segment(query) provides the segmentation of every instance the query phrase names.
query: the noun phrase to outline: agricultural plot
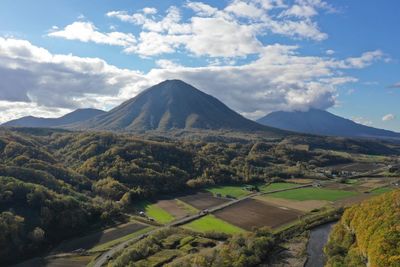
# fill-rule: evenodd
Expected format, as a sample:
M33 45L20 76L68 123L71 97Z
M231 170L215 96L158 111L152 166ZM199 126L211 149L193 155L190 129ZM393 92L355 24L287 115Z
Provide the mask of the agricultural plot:
M91 234L76 239L68 240L62 243L56 248L52 252L52 254L65 253L71 252L78 249L83 249L87 250L99 245L109 242L113 240L121 238L134 232L136 232L147 227L147 226L142 224L136 223L128 223L116 227L111 229L108 229L104 231Z
M371 162L357 162L355 163L354 163L338 165L330 167L330 169L332 169L340 171L359 172L366 172L373 171L377 169L381 168L385 165L379 163Z
M146 216L147 216L162 224L168 223L174 220L176 218L166 210L158 205L157 203L151 203L147 201L143 201L137 205L137 208L145 212ZM164 206L175 212L179 209L175 209L172 204L165 203Z
M287 223L296 219L303 214L302 212L284 207L279 207L274 205L270 205L262 201L254 199L247 199L234 205L226 208L215 213L216 217L246 230L251 230L255 227L260 227L267 226L273 228L275 228Z
M304 188L296 189L280 192L273 193L268 196L286 199L303 201L308 200L319 200L334 201L357 195L358 193L350 191L338 190L319 188L308 188Z
M209 215L202 217L199 219L191 222L183 226L184 228L199 232L207 232L212 231L225 233L230 234L232 234L244 232L244 230L223 220L219 219L212 215Z
M329 204L331 202L324 200L311 200L299 201L280 198L275 198L268 195L260 195L262 196L257 196L254 198L265 202L270 205L273 205L279 207L284 207L296 210L303 212L309 212L316 209L319 209Z
M243 185L240 185L236 186L216 186L209 188L206 189L207 191L211 193L215 196L219 194L220 195L224 197L228 197L239 198L247 195L251 193L250 191L246 190L245 190Z
M292 188L298 186L299 186L299 184L291 183L284 183L280 182L282 183L272 183L268 185L267 184L259 186L259 190L262 192L271 192L273 191L287 189Z
M220 205L229 201L229 200L221 198L215 197L214 197L212 193L208 192L200 192L198 193L181 197L178 199L184 202L197 209L207 209L216 206Z
M49 267L82 267L87 266L87 264L91 261L93 256L74 256L76 257L72 257L54 258L50 259L36 258L16 265L13 267L44 267L42 266Z

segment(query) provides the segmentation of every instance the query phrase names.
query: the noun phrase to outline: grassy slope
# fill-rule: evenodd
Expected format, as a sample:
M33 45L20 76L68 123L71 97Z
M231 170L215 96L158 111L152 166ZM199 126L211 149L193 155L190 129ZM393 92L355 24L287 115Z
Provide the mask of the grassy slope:
M137 231L132 233L128 235L122 237L103 244L96 246L89 250L89 252L99 252L107 250L114 246L115 246L130 239L137 237L154 229L156 227L150 226Z
M287 191L274 193L269 196L281 198L296 200L320 200L335 201L344 198L353 196L357 194L356 192L345 191L341 190L337 190L318 188L301 188Z
M203 217L188 224L184 225L184 228L200 232L205 232L212 231L221 232L229 234L241 233L245 232L245 230L230 224L224 221L219 219L212 215L208 215Z

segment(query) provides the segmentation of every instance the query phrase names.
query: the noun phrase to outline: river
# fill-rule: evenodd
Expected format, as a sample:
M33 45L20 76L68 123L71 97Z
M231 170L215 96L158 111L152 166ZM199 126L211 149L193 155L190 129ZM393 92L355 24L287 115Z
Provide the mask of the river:
M305 267L323 267L325 262L325 256L323 252L323 248L327 242L329 234L333 225L337 222L333 222L318 226L312 229L310 234L310 238L307 246L307 250L308 258Z

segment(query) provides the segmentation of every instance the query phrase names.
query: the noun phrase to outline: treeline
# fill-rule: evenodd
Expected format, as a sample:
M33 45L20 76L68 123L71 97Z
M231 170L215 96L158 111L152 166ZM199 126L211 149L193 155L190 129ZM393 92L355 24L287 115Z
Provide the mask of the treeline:
M329 240L324 250L328 257L327 266L338 267L368 266L373 267L400 267L400 190L396 190L371 199L346 210L341 219L334 227L330 235Z

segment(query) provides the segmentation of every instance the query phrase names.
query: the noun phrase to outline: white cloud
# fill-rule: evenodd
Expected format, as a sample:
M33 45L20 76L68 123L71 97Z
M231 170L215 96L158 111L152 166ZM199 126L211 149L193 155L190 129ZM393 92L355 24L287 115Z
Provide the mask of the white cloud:
M363 68L370 65L374 62L383 58L384 58L384 53L380 50L374 50L376 51L371 51L363 53L360 57L355 57L349 58L342 62L342 67L345 68Z
M98 31L94 24L90 22L84 22L78 21L66 26L64 29L51 31L48 35L52 37L56 37L63 38L70 40L78 40L84 42L95 42L93 43L112 45L124 47L130 47L136 44L136 40L135 35L118 32L103 33Z
M374 123L370 120L360 116L358 117L354 117L350 118L355 122L366 126L372 126L373 124Z
M335 51L330 49L328 50L326 50L326 54L329 55L334 55L335 53Z
M104 108L104 105L98 99L98 97L104 96L117 98L121 90L138 80L141 76L138 72L119 68L108 64L103 60L96 58L84 58L71 55L64 55L52 54L45 49L33 45L27 41L14 39L5 39L0 37L0 76L3 77L0 81L0 100L18 102L36 103L40 107L76 108L88 106Z
M171 60L161 59L159 60L157 60L156 63L157 66L163 69L167 69L182 68L182 66L178 64Z
M149 8L131 14L126 11L111 11L106 14L109 18L116 18L124 22L128 22L140 27L138 37L138 44L131 46L124 52L135 53L145 57L154 56L162 54L179 52L183 49L196 56L219 57L242 57L257 53L262 45L259 37L268 34L276 34L297 39L308 39L318 41L325 40L329 36L320 30L318 24L311 18L317 15L320 9L327 9L328 5L324 2L319 0L297 0L295 5L288 6L279 0L232 0L225 8L220 9L201 2L187 2L183 7L193 11L194 15L184 20L181 14L181 9L175 6L168 7L164 16L154 10L148 11ZM303 16L290 16L298 6L304 9L311 8L313 14L307 14L300 10ZM278 15L271 11L283 9L286 15Z
M346 59L338 60L322 57L299 55L297 46L271 45L259 48L259 57L248 63L232 66L222 58L222 66L190 67L179 66L176 62L163 59L156 62L160 68L153 69L147 73L117 68L98 58L85 58L68 55L53 54L24 40L0 38L0 99L4 112L0 113L0 122L23 114L14 112L13 108L21 107L24 115L29 114L36 115L49 114L52 109L58 114L79 107L94 107L104 109L109 109L130 98L135 96L144 89L166 79L181 79L216 97L235 110L251 118L277 110L305 110L311 107L325 109L336 103L336 86L355 81L355 78L349 77L341 73L341 68L347 68Z
M395 119L397 117L393 114L386 114L386 115L382 117L382 121L391 121Z

